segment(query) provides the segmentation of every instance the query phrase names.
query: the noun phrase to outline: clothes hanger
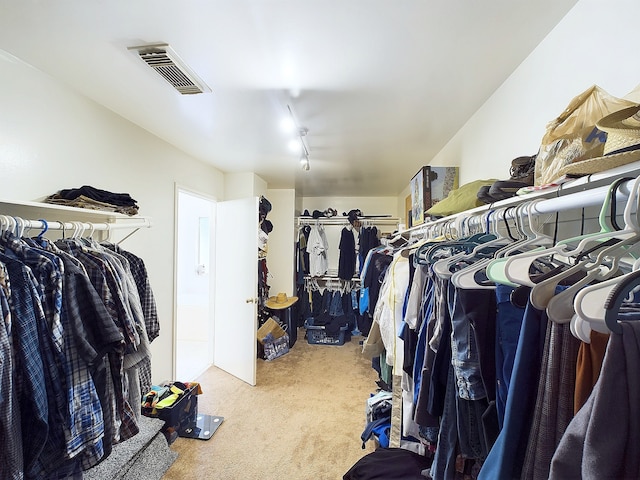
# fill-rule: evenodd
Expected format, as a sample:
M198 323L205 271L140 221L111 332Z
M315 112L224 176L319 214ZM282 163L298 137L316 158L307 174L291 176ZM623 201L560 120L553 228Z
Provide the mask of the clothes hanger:
M611 292L604 305L605 312L604 323L609 330L613 333L622 334L622 328L618 322L618 314L624 301L632 301L635 292L640 284L640 270L637 270L621 277L619 281ZM595 321L592 325L594 329L601 323Z
M591 328L588 323L582 319L575 313L570 320L570 330L573 336L577 338L583 342L589 344L590 340Z
M605 321L607 300L612 296L617 286L625 280L628 276L640 271L640 260L636 260L633 265L630 273L613 278L597 284L587 286L576 294L573 304L574 309L579 316L589 323L600 324Z
M434 243L425 251L426 263L434 265L438 262L442 260L437 270L444 278L448 278L451 274L443 264L446 260L451 264L455 263L460 256L467 255L478 245L494 239L496 237L484 231L473 233L474 228L472 226L476 220L483 218L484 214L455 219L460 221L456 221L455 235L452 240L446 240ZM477 224L482 226L482 221Z
M14 232L17 238L20 239L22 238L25 232L26 228L26 223L24 219L20 217L13 217L13 218L16 223L15 230Z
M449 243L445 243L440 246L442 248L449 248L458 249L460 250L448 257L438 259L434 261L437 250L430 250L428 259L432 261L433 272L441 278L448 279L452 276L453 272L449 268L463 259L468 259L473 258L472 254L480 244L484 244L495 239L495 235L491 234L487 228L487 232L472 234L471 229L472 220L466 218L468 229L466 237L457 242ZM461 226L461 230L464 230L464 222ZM484 214L479 217L484 218Z
M49 227L48 222L44 219L38 219L42 224L43 225L42 229L36 238L41 241L43 237L46 232L48 231Z
M430 265L428 257L428 254L430 247L454 240L449 227L450 222L446 222L438 225L432 229L427 229L426 233L427 241L420 245L414 253L414 263L425 265ZM430 232L433 231L435 232L438 228L440 230L435 238L430 238Z
M633 253L634 249L640 248L640 235L603 249L599 253L596 259L586 259L540 283L534 285L530 293L530 299L533 306L541 310L547 308L553 299L555 300L553 309L551 313L547 310L549 316L554 318L558 315L563 318L568 317L566 311L571 308L575 309L574 303L579 290L596 280L602 282L618 272L619 261L623 256ZM581 272L586 272L585 277L581 279L564 291L555 295L556 288L561 281ZM569 303L564 308L559 305L563 302ZM610 265L604 264L606 259ZM584 319L585 314L579 314ZM562 314L554 309L559 309ZM624 248L628 245L628 249Z
M575 266L560 274L556 278L557 282L550 282L548 286L536 285L531 292L531 300L535 307L541 309L546 306L548 317L560 324L569 322L576 311L574 304L578 292L595 281L602 282L618 271L618 265L622 256L633 254L633 249L638 245L633 243L639 241L640 237L634 240L633 238L615 242L611 246L600 250L596 259L590 262L580 261ZM616 222L617 211L615 198L618 186L630 178L622 178L613 183L613 188L609 197L610 201L610 213L609 218L616 231L623 230ZM554 295L557 284L575 272L581 270L586 271L585 277L558 294ZM640 228L631 216L630 220L631 224L624 227L637 229L640 234ZM608 268L602 264L607 259L612 265ZM592 252L586 252L587 255Z
M501 276L497 275L498 281L490 276L488 270L491 265L495 265L496 260L518 250L519 246L526 248L526 245L537 236L535 229L531 228L527 229L524 224L524 213L530 203L525 203L512 208L516 214L514 215L516 228L519 237L514 241L508 243L502 248L495 252L492 257L481 260L469 266L464 268L452 276L452 282L460 288L495 288L495 283L511 284L510 280ZM507 209L504 213L505 226L509 231L511 237L510 229L507 227L508 223L507 212L511 209ZM478 276L485 276L487 280L478 281Z
M485 232L476 237L469 239L475 244L471 252L463 251L449 258L443 259L434 263L433 268L434 272L442 278L451 278L453 282L453 276L457 274L454 284L460 288L468 288L464 278L458 285L458 280L462 272L474 265L485 260L493 258L495 251L509 244L510 240L503 236L500 232L498 226L500 214L505 212L504 208L497 211L492 210L485 216L486 228ZM462 263L471 263L456 271L451 270ZM496 215L496 220L491 221L491 215Z
M488 278L496 283L516 285L507 278L502 271L502 265L507 260L504 258L518 251L519 247L529 240L535 238L532 234L528 234L523 225L524 209L527 204L522 204L510 207L505 212L505 216L504 220L508 235L513 241L502 250L496 253L495 257L485 269ZM509 226L509 222L507 214L511 211L513 211L514 224L517 237L514 237Z
M522 281L525 286L534 283L527 277L532 265L536 260L553 255L559 255L565 257L580 255L594 242L598 246L609 246L602 243L613 238L612 229L606 222L610 200L610 194L614 186L612 183L606 196L603 206L600 211L599 218L600 232L577 236L558 242L553 246L513 255L504 266L505 276L513 282ZM625 224L630 225L631 211L637 195L637 191L640 184L640 176L635 182L628 200L625 206ZM625 229L615 233L615 237L621 239L633 235L634 231ZM577 247L572 249L568 246L578 241Z
M498 275L503 273L507 280L518 285L533 286L537 283L530 277L530 273L531 263L526 270L517 267L510 268L517 261L518 255L508 255L518 250L520 250L532 248L536 250L541 247L553 244L553 238L539 230L534 227L533 210L541 200L534 200L527 205L526 212L528 221L527 223L533 235L513 248L503 256L504 262L495 263L492 273ZM498 268L503 268L498 272ZM502 274L499 278L502 279Z
M14 217L9 216L5 216L7 223L7 225L6 230L14 234L15 234L17 223Z
M451 275L451 281L456 287L466 289L494 289L495 285L488 280L484 280L483 276L486 276L486 266L494 259L496 254L501 251L510 246L512 242L501 234L498 226L500 218L499 213L494 221L492 222L494 234L497 238L479 246L472 253L476 258L475 262L460 269ZM510 208L506 208L501 211L503 220L511 238L513 238L507 225L506 213ZM491 252L494 247L499 250ZM485 256L480 256L482 252ZM491 245L488 249L489 243Z
M600 325L605 321L606 313L606 303L620 283L625 282L628 277L640 269L640 259L636 259L633 263L631 273L614 278L604 282L586 287L576 295L574 302L574 307L576 311L582 318L591 323L596 327ZM621 242L621 248L626 243L634 241L640 243L640 222L637 215L630 215L630 209L625 208L624 216L626 229L635 229L637 233L636 236ZM633 256L633 250L638 244L632 246L624 253Z

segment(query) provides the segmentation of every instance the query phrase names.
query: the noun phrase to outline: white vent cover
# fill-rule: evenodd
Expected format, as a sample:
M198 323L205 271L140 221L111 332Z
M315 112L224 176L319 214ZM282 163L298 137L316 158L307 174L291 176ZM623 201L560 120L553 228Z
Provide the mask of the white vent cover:
M168 44L161 44L142 45L128 48L130 51L134 51L144 62L159 74L177 90L182 94L197 94L207 92L211 92L211 90L179 57L171 48Z

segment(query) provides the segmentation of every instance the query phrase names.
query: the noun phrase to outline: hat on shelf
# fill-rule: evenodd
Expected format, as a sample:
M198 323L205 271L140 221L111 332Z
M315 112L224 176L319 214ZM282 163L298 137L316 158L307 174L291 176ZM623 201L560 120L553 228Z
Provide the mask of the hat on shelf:
M575 176L592 174L628 164L633 162L640 161L640 106L632 106L607 115L596 123L597 128L607 133L607 137L604 147L604 155L575 162L567 165L558 171L558 177L569 174Z
M273 228L273 225L271 221L266 219L261 223L261 228L264 232L268 234L272 232Z
M284 293L280 292L275 296L269 297L265 303L266 307L272 309L283 309L287 308L295 303L299 298L295 296L289 297Z
M312 215L314 219L317 219L321 217L324 217L324 213L318 210L314 210Z

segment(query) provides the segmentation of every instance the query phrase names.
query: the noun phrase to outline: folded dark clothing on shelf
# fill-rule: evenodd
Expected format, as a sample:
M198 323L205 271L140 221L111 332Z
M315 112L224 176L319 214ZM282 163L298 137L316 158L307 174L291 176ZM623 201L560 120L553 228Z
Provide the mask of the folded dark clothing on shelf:
M58 191L56 195L60 198L69 200L73 200L80 196L84 196L100 202L106 203L119 206L136 206L136 201L127 193L114 193L86 185L79 188L69 189L65 189Z
M134 215L138 213L138 206L135 200L127 193L114 193L88 186L87 185L74 189L63 189L45 199L45 202L55 204L98 210L112 211L129 215Z
M132 216L138 214L138 206L122 206L114 205L97 201L84 196L80 196L73 200L69 200L57 197L57 195L48 196L44 201L47 203L94 210L108 211L126 214Z

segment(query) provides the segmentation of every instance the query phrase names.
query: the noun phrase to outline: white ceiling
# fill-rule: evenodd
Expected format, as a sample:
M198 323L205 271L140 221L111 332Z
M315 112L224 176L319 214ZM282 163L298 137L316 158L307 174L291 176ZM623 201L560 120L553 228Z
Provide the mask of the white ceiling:
M18 57L184 151L227 172L255 172L273 188L296 188L302 196L369 196L398 195L419 168L430 160L553 28L578 0L179 0L42 1L36 0L0 0L0 48ZM212 93L181 96L126 48L130 46L165 41L213 89ZM310 171L301 171L297 156L287 149L288 138L279 128L289 104L299 124L309 129Z

